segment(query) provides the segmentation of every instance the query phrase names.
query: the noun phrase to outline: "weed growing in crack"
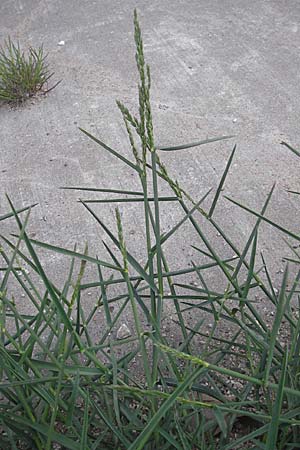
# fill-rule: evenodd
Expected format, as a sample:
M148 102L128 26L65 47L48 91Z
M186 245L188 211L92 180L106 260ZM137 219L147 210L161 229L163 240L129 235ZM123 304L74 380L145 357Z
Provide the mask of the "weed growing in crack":
M58 85L58 82L49 88L49 82L54 73L50 71L46 59L47 59L42 46L37 49L30 47L27 54L20 49L19 43L15 43L9 38L0 49L0 100L8 102L14 102L18 103L23 102L29 98L34 96L38 93L46 94Z

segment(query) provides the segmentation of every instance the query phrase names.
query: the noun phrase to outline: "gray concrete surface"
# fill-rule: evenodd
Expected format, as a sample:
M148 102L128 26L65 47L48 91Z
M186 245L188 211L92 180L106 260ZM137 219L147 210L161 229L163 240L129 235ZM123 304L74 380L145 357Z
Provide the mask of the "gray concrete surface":
M90 131L107 143L129 155L129 148L120 115L115 104L116 97L135 110L137 102L132 18L134 6L138 8L144 39L146 59L151 66L153 83L152 98L156 140L158 145L176 144L224 134L237 135L232 142L227 141L163 156L171 171L195 198L200 198L209 187L216 187L234 143L239 146L225 189L225 193L259 210L273 183L277 183L268 216L297 233L300 224L299 199L287 193L286 188L300 190L299 171L300 161L278 144L283 140L297 146L299 141L300 93L300 3L296 0L217 0L154 0L150 1L64 0L0 0L0 42L9 35L25 46L43 44L49 55L49 62L55 73L54 80L63 79L62 83L44 99L37 99L20 108L0 107L1 171L0 199L2 212L7 210L4 194L8 193L18 207L37 201L39 205L32 213L30 232L41 240L72 248L75 242L89 242L92 253L104 257L101 241L103 233L77 202L78 193L59 190L60 186L73 185L137 189L137 179L123 169L123 165L99 148L78 130L78 125ZM253 218L222 199L216 211L216 217L237 244L243 242L251 230ZM268 226L263 226L259 241L274 274L282 267L281 255L288 253L280 235ZM122 211L130 249L142 262L143 248L139 241L143 236L142 222L137 213L137 206ZM199 257L185 245L191 231L187 227L184 241L173 240L169 248L172 269ZM59 256L45 256L46 265L59 279L64 270ZM162 225L165 229L182 214L175 207L166 211ZM96 208L108 225L113 226L113 208L105 206ZM210 239L218 239L210 230ZM63 39L65 46L57 45ZM221 253L224 247L217 243Z

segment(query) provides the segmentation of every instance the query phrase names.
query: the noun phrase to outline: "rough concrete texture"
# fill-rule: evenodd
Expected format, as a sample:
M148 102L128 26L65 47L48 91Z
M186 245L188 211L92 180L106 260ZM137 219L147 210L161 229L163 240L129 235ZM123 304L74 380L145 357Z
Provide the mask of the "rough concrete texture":
M137 97L133 34L133 9L137 6L143 33L146 58L152 69L152 101L157 145L176 144L227 134L236 134L236 139L163 156L171 171L197 200L211 187L216 188L234 143L239 146L225 188L226 194L258 210L274 182L278 183L267 216L298 233L300 219L298 198L286 192L287 188L299 190L299 160L279 144L282 139L296 146L299 141L300 93L300 3L296 0L251 0L219 1L191 0L114 1L100 0L0 0L0 42L9 35L25 46L43 44L49 55L49 63L55 72L54 81L62 78L62 83L44 99L36 99L19 108L0 107L1 165L1 212L7 211L4 194L8 193L18 207L35 202L40 204L32 212L30 232L41 240L72 248L75 242L89 241L92 253L104 257L101 241L104 233L76 201L78 193L59 190L60 186L85 186L137 189L138 183L136 177L124 170L123 166L79 131L78 126L83 127L126 155L130 154L122 120L115 103L116 97L136 111ZM238 245L249 235L253 221L251 216L222 199L216 211L216 218ZM281 255L289 253L281 236L270 227L263 225L259 243L274 274L282 267ZM121 208L130 248L142 261L143 249L138 238L143 237L143 225L136 212L140 207ZM186 227L184 240L176 239L170 244L171 268L176 268L192 259L200 262L199 255L185 246L191 230ZM45 255L47 266L59 278L63 272L60 257ZM107 224L113 228L113 206L97 206L96 210ZM183 216L179 209L169 207L161 226L166 230L171 222ZM210 239L218 239L211 230ZM80 194L84 199L92 196Z

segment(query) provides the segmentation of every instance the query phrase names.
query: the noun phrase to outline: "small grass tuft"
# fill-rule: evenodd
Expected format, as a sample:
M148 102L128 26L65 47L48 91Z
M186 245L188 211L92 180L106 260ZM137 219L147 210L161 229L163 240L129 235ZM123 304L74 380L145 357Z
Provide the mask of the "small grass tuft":
M14 43L9 36L7 41L0 48L0 101L21 103L34 96L38 93L46 94L57 86L59 82L49 88L48 82L54 73L49 71L49 67L46 61L47 56L44 52L42 45L37 49L30 47L27 53L21 50L19 43Z

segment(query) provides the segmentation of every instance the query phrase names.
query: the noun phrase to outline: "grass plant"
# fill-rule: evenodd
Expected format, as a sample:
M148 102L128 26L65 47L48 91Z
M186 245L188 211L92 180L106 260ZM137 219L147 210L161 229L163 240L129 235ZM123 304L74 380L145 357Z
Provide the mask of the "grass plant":
M56 87L58 83L50 87L48 84L54 73L50 72L46 59L47 59L42 46L37 49L30 47L27 54L20 49L19 43L15 43L9 38L0 49L0 101L21 103L29 98L34 96L38 93L46 94Z
M27 231L30 209L18 212L9 198L10 212L0 219L14 218L19 229L14 238L2 236L0 368L1 373L0 394L0 448L49 450L53 448L80 450L112 449L145 450L243 449L288 450L300 448L300 426L299 353L300 345L299 290L300 270L294 274L286 265L279 292L275 290L268 267L257 252L261 223L270 224L291 239L299 241L300 236L267 219L266 212L274 187L259 213L232 199L234 203L257 218L248 238L240 249L213 216L236 151L234 146L219 184L200 199L193 199L169 174L161 159L161 152L182 151L229 137L228 136L167 148L157 147L153 129L150 96L150 68L145 64L140 26L135 12L134 20L137 64L140 80L138 90L139 113L137 118L122 103L118 103L128 134L132 155L130 159L86 131L81 131L103 150L134 171L140 182L140 191L113 189L68 187L68 189L109 195L106 201L126 203L142 201L146 241L144 259L137 260L130 251L120 212L116 209L116 233L110 229L94 209L95 200L81 200L82 206L111 241L111 246L105 243L106 256L100 259L76 248L70 250L30 238ZM175 270L169 266L165 244L173 236L185 240L180 234L182 225L188 222L200 244L196 249L200 258L190 266ZM68 271L64 285L60 288L49 276L38 255L39 249L64 255ZM161 333L165 302L173 302L177 330L182 343L176 347L172 338ZM166 234L161 231L161 203L166 201L180 208L183 216ZM135 330L130 337L118 341L114 336L123 314L130 307ZM215 244L202 230L205 221L222 237L227 254L226 258L220 256ZM268 323L256 304L256 295L262 295L274 313L274 319ZM18 297L24 295L34 314L21 313L16 295L11 294L11 285L17 285ZM211 286L207 274L211 270L217 271L225 287ZM96 299L94 307L87 312L84 303L85 290L92 291ZM103 320L100 337L94 338L93 323L100 311ZM293 257L288 259L290 265L300 266L300 254L291 246ZM190 273L199 279L198 287L185 281ZM85 273L93 273L92 268L96 269L97 279L85 281ZM171 191L167 198L159 193L162 183ZM192 325L186 319L186 311L191 311L196 320ZM208 333L204 322L209 315L213 325ZM221 335L224 323L233 331L228 335ZM137 357L140 365L139 372L131 368ZM109 289L111 285L118 286L119 295ZM118 304L118 313L112 313L110 307ZM281 335L283 329L288 331L284 340ZM210 208L202 206L210 198Z

